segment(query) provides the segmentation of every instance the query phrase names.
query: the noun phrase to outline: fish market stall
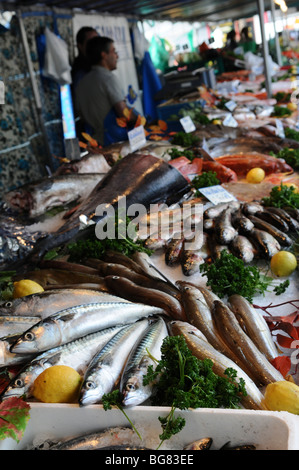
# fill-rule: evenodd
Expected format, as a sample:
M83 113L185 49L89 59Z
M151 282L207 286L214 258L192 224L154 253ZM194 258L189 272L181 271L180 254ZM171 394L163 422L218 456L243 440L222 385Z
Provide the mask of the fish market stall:
M0 449L89 449L93 440L100 449L192 450L233 448L274 450L299 448L297 351L298 347L298 267L299 189L297 112L288 107L290 97L280 107L278 97L269 100L257 80L256 91L246 91L248 84L240 83L236 92L199 87L198 95L201 105L171 118L177 122L188 115L196 128L191 131L171 131L168 122L160 119L155 126L144 123L146 143L133 152L129 141L101 149L91 138L83 159L63 163L52 177L7 193L1 208L1 270L2 302L0 306L0 362L2 372L0 414L8 412L11 426L3 425ZM16 408L21 418L21 424L13 421Z

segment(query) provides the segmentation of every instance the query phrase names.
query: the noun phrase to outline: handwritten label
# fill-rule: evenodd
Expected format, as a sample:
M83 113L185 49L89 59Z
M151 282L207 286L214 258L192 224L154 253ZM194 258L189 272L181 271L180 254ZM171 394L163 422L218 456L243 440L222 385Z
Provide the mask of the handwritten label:
M238 125L237 121L236 121L232 115L233 114L228 114L224 120L223 121L223 125L230 127L237 127Z
M180 122L185 132L188 133L192 132L196 130L196 127L193 122L190 116L186 116L182 118L181 117Z
M227 109L231 112L233 112L237 106L237 103L235 101L231 100L229 101L228 101L225 105Z
M235 201L237 201L236 200L235 196L234 196L226 190L220 185L214 185L216 186L212 186L204 188L200 188L199 191L211 202L215 205L226 202Z
M142 125L135 128L128 132L128 137L130 144L130 145L132 152L133 152L142 147L146 144L146 138L144 130L144 128Z

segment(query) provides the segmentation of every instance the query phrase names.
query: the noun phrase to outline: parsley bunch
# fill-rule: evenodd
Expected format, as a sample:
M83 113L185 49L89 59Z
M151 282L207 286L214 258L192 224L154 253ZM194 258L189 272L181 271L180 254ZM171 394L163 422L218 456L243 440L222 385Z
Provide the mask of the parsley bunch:
M209 187L210 186L219 185L220 183L219 179L217 177L217 173L212 171L206 171L208 172L204 172L199 175L195 176L192 181L192 187L197 190L201 188ZM195 195L198 196L200 195L198 191L196 191Z
M180 150L176 148L171 148L168 153L170 155L171 159L175 159L180 157L183 156L190 160L191 162L195 157L194 152L191 150Z
M277 158L281 158L284 159L287 164L291 166L294 170L299 170L299 149L286 148L282 148L276 155L273 151L269 153Z
M274 186L271 191L270 196L262 199L262 203L266 206L269 206L281 208L286 207L299 208L299 193L297 193L294 186L286 186L282 182L280 186Z
M246 266L242 260L229 253L225 250L223 250L219 258L212 264L203 263L200 267L200 272L207 276L207 285L211 287L212 291L221 298L232 295L237 293L245 298L251 303L256 293L264 293L271 283L272 279L261 275L257 267L253 266Z
M198 143L200 139L196 136L190 133L186 133L182 131L178 131L173 137L171 143L175 145L179 145L183 147L190 147L197 144Z
M144 385L154 382L155 384L151 401L155 406L170 406L171 410L166 417L158 417L162 427L160 448L163 441L170 438L174 434L180 432L185 425L185 418L174 416L175 409L185 410L191 408L238 408L241 395L246 396L245 382L241 377L238 383L236 379L237 374L234 369L227 369L225 373L227 377L221 377L212 372L213 363L210 359L200 360L194 356L188 347L183 336L169 336L164 339L161 349L161 359L155 367L149 366L143 381Z

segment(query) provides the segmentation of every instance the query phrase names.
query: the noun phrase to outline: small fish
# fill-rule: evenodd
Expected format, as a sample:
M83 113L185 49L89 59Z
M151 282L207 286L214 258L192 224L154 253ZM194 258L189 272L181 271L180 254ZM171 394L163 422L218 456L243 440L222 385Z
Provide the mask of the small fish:
M187 322L174 321L169 323L168 327L170 331L171 335L183 335L189 348L194 356L201 360L208 358L213 362L213 369L214 373L222 377L226 377L225 371L229 368L236 370L238 379L242 378L245 382L247 395L241 397L242 404L245 408L259 410L265 409L263 402L263 395L250 376L237 364L225 355L215 349L207 340L201 331L191 325Z
M228 301L231 309L235 314L240 324L258 348L267 358L270 361L278 356L278 351L266 321L262 315L258 313L251 303L241 295L235 294L229 297Z
M240 207L240 203L238 202L232 201L234 202L226 203L220 203L214 206L212 206L208 208L204 211L204 217L208 219L213 219L217 217L225 210L230 207L231 209L236 210Z
M289 230L289 226L285 220L277 213L273 212L275 211L268 210L272 208L264 208L263 212L256 212L255 216L270 224L278 229L283 232L288 232Z
M165 253L165 261L168 266L172 266L178 263L179 263L180 258L183 247L184 241L184 237L181 237L177 238L172 238L170 242L167 245Z
M151 365L155 368L156 363L153 359L154 357L156 361L159 361L161 357L161 348L164 338L168 336L168 331L165 323L162 318L158 318L157 321L150 324L138 343L133 348L129 356L123 371L120 383L120 388L123 398L122 403L126 406L135 406L142 403L151 396L153 385L143 385L143 378L147 371L149 365Z
M116 325L132 323L143 317L149 316L154 314L163 313L163 310L148 305L119 301L117 302L104 302L82 305L78 305L49 316L32 327L23 333L11 347L11 352L23 354L30 353L38 353L61 345L96 331Z
M120 379L121 373L134 343L139 340L140 336L144 333L148 325L148 320L140 320L132 325L128 325L118 332L92 359L84 375L83 382L80 390L79 405L82 406L99 403L104 395L112 391Z
M230 243L238 234L237 230L233 227L232 222L232 209L230 208L224 210L215 220L214 230L215 238L218 244L222 245L226 245Z
M269 233L263 230L258 230L260 229L254 228L248 236L249 239L257 249L261 257L268 259L271 259L273 255L280 251L281 247L278 241Z
M239 234L244 235L249 234L254 227L254 226L253 222L242 212L241 207L240 209L232 214L232 222L233 226L237 229Z
M125 326L122 325L109 328L85 336L58 347L50 349L42 353L27 361L24 366L11 381L3 392L0 398L5 399L14 396L22 396L31 397L33 392L34 381L40 373L47 368L54 365L66 365L73 368L82 376L96 352L101 348L117 333ZM20 354L18 355L21 359L24 356Z
M213 439L209 437L205 438L202 438L198 440L191 443L184 447L184 450L209 450L213 442Z
M42 318L35 316L24 316L4 315L0 315L0 338L10 335L14 335L21 334L31 326L37 323Z
M263 220L258 217L258 213L254 216L249 216L250 220L254 223L254 225L257 229L262 230L268 233L274 237L279 243L280 245L287 246L291 246L293 242L291 238L286 234L277 228L267 222Z
M263 385L264 385L284 379L282 375L267 359L259 350L247 334L243 330L233 312L221 301L215 301L212 313L219 331L227 343L238 357L242 361L246 364L247 368L252 371L253 376Z
M112 446L140 446L140 440L139 438L133 429L126 427L113 427L103 430L105 431L93 432L62 441L51 447L50 450L76 450L74 451L83 450L100 450Z
M278 215L281 219L285 221L289 228L289 230L294 231L299 230L299 221L285 210L282 208L272 207L268 207L267 210L272 213Z
M256 250L254 246L247 237L246 237L242 235L237 235L232 241L229 246L232 254L243 261L243 262L248 264L249 263L254 259L256 252Z
M247 202L242 204L242 210L243 212L246 216L253 215L259 212L259 213L263 211L264 209L264 208L260 203L252 201L253 202Z
M199 268L200 264L204 263L209 254L207 242L207 234L203 232L200 236L196 235L192 240L193 241L185 239L181 255L181 263L184 276L190 276L195 273L199 272ZM188 244L191 245L189 249L187 248ZM199 241L196 240L199 239Z

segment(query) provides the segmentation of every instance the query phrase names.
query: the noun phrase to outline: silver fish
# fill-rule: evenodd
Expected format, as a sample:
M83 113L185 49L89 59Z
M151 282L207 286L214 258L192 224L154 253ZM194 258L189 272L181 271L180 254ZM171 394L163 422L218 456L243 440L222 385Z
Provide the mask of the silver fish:
M94 432L62 441L51 447L50 450L100 450L109 446L121 446L125 445L134 447L135 446L140 446L140 439L132 428L125 427L114 427L103 430L105 431Z
M251 232L251 231L254 227L254 225L252 221L244 214L243 213L241 207L240 209L232 214L232 222L233 226L237 229L239 234L245 235Z
M236 210L240 207L240 203L235 201L231 201L233 202L225 203L220 203L214 206L212 206L208 208L204 211L204 217L209 219L213 219L217 217L225 210L230 207L231 209Z
M245 408L260 410L258 409L265 409L263 402L263 395L251 378L233 361L215 349L206 339L196 327L194 327L186 322L174 321L175 322L170 322L169 327L172 335L183 335L189 348L196 357L201 360L208 358L213 361L213 371L218 375L223 377L227 368L233 368L237 373L237 378L244 378L247 394L248 395L242 398L242 403Z
M82 305L69 308L55 314L49 316L32 327L22 334L16 342L11 346L11 351L22 354L31 352L36 353L58 346L99 330L120 324L125 324L132 323L143 317L163 313L163 310L146 305L119 301L113 302L102 302Z
M19 334L13 334L15 335L10 335L0 338L0 368L5 367L25 364L28 361L34 357L34 354L20 355L21 354L11 353L10 349L13 343L19 338Z
M288 226L290 231L294 231L299 230L299 223L297 219L295 218L285 210L283 208L271 207L267 207L267 211L277 215L282 219L283 219Z
M274 211L271 211L271 208L265 207L263 211L264 212L256 212L255 216L270 224L283 232L288 232L289 230L289 225L280 215Z
M93 357L99 349L103 348L108 341L125 326L116 326L99 331L75 340L63 345L48 350L36 356L32 360L28 361L16 376L11 381L1 395L1 399L5 399L14 396L21 396L32 397L34 382L38 375L46 369L54 365L66 365L76 370L79 374L83 376L86 369ZM22 358L23 355L17 355Z
M279 243L280 245L287 246L291 246L293 242L291 238L286 234L277 228L270 224L264 220L260 219L257 214L254 216L249 216L250 220L254 223L254 225L257 229L265 231L272 235Z
M79 405L82 406L99 403L104 394L111 392L119 381L121 373L132 348L132 345L138 341L140 337L145 331L148 325L148 320L140 320L132 325L128 325L120 331L94 356L85 373L80 392Z
M161 355L161 348L164 338L168 336L168 331L165 323L162 318L158 318L155 322L150 324L138 343L133 348L129 356L122 374L120 384L120 388L123 398L122 403L126 406L135 406L142 403L151 396L152 390L152 385L143 385L143 378L147 371L149 365L151 365L155 368L155 362L152 358L159 362Z
M264 353L268 360L272 360L278 356L278 352L269 328L262 314L259 314L250 302L242 296L237 294L235 294L229 297L228 301L231 309L235 314L240 324L261 352Z
M215 220L214 231L216 241L221 245L227 245L236 237L238 233L236 229L232 225L232 209L228 208L223 211Z
M58 312L64 309L78 305L96 302L119 300L118 297L95 290L85 289L79 288L81 289L60 289L48 290L40 293L29 295L24 297L3 302L0 303L0 315L12 315L25 316L36 316L43 319L50 315Z
M230 249L232 254L243 261L245 263L249 263L253 260L255 256L256 250L253 245L248 238L242 235L237 235L232 241L230 245Z
M248 236L249 240L254 244L258 251L261 256L267 259L271 259L274 254L280 251L281 247L278 241L269 233L263 230L258 230L260 229L254 228Z
M0 315L0 338L10 335L14 335L23 333L26 330L31 326L37 323L41 318L36 316L24 316L4 315Z
M207 242L207 234L203 232L199 237L197 233L194 238L195 239L189 240L186 239L185 238L181 255L181 263L184 276L190 276L195 273L199 271L200 264L204 263L209 254ZM188 244L190 245L190 248L187 248ZM196 240L199 239L199 241Z
M264 385L284 379L282 375L267 359L264 354L262 354L249 337L243 330L234 314L223 302L214 301L213 317L218 328L225 340L235 353L246 365L256 379L260 383Z

